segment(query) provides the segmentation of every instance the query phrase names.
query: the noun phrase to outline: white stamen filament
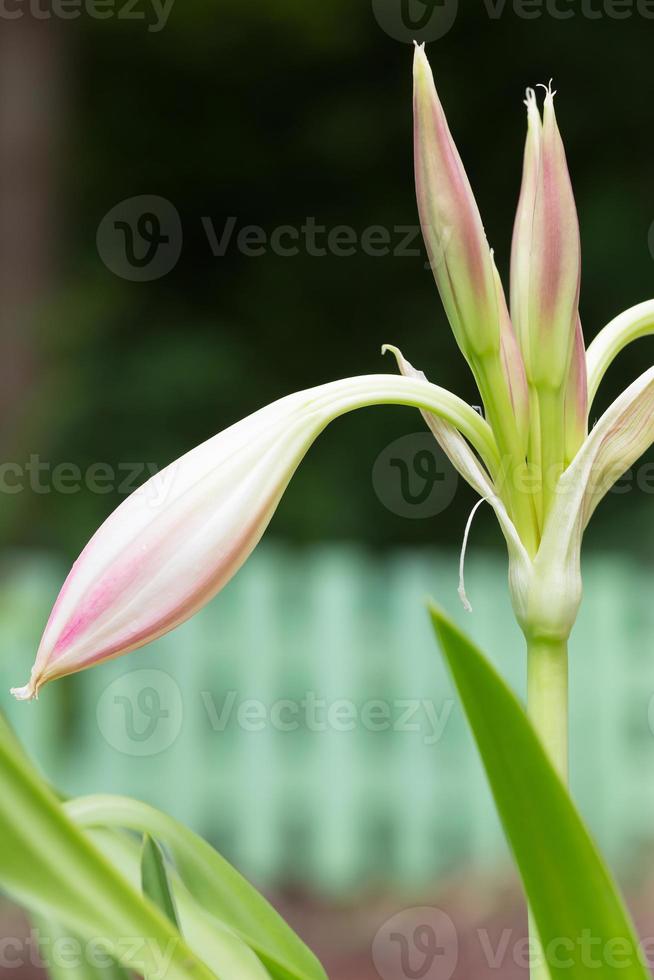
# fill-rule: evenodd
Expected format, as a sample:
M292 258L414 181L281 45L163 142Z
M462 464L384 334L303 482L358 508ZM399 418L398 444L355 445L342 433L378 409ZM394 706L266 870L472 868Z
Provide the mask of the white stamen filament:
M464 569L465 557L468 539L472 523L477 510L483 502L487 502L488 498L482 496L473 507L467 521L464 533L459 564L459 577L458 594L466 612L472 612L472 606L468 599L465 589L464 576Z

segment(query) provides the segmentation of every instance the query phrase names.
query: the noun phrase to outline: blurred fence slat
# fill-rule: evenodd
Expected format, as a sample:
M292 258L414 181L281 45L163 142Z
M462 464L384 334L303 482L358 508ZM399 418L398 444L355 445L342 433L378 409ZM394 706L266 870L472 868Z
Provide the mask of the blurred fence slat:
M428 622L423 599L433 594L479 642L522 697L526 665L521 638L511 616L504 559L472 550L466 566L466 583L474 614L466 615L457 600L457 556L424 550L376 556L346 545L293 551L272 545L262 547L220 597L190 622L147 648L45 688L37 704L12 704L6 689L26 678L43 625L66 570L47 557L5 553L0 598L0 677L2 705L29 750L64 793L117 792L134 795L166 809L215 842L247 874L265 887L287 881L335 894L374 884L418 889L449 868L467 863L486 868L507 861L507 852L481 767ZM586 558L585 598L571 644L572 786L581 808L610 860L623 868L654 837L654 610L651 572L626 560L599 554Z

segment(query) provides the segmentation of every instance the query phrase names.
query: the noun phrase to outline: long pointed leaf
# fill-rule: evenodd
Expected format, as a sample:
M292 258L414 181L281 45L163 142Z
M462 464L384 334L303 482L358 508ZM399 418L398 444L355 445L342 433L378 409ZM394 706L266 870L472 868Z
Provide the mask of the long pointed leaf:
M150 980L214 980L261 980L266 975L259 961L238 938L217 932L215 942L205 945L188 944L164 914L114 867L69 817L52 792L38 775L17 744L13 734L0 715L0 886L18 902L37 914L58 922L74 936L88 942L100 942L123 965Z
M167 917L178 929L179 927L174 901L172 896L164 858L156 841L146 834L144 838L141 859L142 891Z
M438 608L431 606L430 613L480 752L502 822L516 859L553 980L619 980L650 980L650 974L643 964L637 938L617 888L569 796L550 763L521 704L478 649L458 629Z
M244 977L254 980L270 980L271 976L256 955L235 932L200 906L191 895L173 868L167 867L167 874L182 935L191 948L202 950L204 959L216 966L216 972L221 980L240 980ZM116 868L136 887L140 885L142 873L141 864L141 849L135 835L122 831L102 828L87 830L89 837L110 862Z
M116 827L150 834L166 846L174 862L180 877L199 905L234 932L257 954L272 976L281 980L327 980L324 971L316 958L265 899L224 859L208 843L171 817L143 803L122 797L98 795L74 800L66 804L67 812L82 827Z

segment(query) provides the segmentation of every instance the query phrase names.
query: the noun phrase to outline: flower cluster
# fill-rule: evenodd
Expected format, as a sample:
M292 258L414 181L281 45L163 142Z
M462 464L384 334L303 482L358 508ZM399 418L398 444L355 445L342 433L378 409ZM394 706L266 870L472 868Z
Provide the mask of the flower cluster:
M507 302L471 188L446 120L423 47L417 45L414 58L415 169L418 210L432 270L452 331L479 387L485 419L455 395L431 383L393 348L401 374L349 378L290 395L264 408L187 453L125 500L97 531L69 573L46 626L28 685L12 692L20 699L35 697L43 683L137 648L185 621L214 596L238 570L261 538L295 469L326 424L356 407L393 403L417 407L457 470L494 510L508 545L510 593L517 618L527 637L567 638L581 599L579 559L582 534L600 498L654 440L654 368L646 372L621 394L588 434L589 409L602 376L619 350L632 340L654 331L654 302L641 303L606 325L586 351L579 318L580 246L576 208L550 86L546 86L541 117L534 90L526 90L528 125L523 174L512 243L510 296ZM153 492L153 480L167 492Z

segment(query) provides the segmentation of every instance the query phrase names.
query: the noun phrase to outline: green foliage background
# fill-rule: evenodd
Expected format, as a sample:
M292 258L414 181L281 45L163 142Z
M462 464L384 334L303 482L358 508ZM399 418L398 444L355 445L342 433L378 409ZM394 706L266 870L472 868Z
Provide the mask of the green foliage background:
M417 222L412 181L411 108L411 49L383 34L368 2L284 0L258 2L177 0L165 30L154 35L138 22L81 19L64 25L67 104L57 232L58 288L39 317L34 339L39 368L29 399L29 422L11 450L19 461L36 452L45 460L77 463L148 461L160 466L236 419L286 392L350 374L394 370L379 354L381 342L394 342L433 379L475 402L471 379L452 337L422 257L244 256L232 244L223 258L212 257L200 219L208 215L219 230L229 215L271 231L280 224L301 225L309 215L325 226L413 225ZM654 209L651 154L654 123L651 57L654 22L639 15L589 18L576 1L558 6L573 16L521 18L508 3L499 17L477 0L461 6L453 30L428 47L439 89L502 270L506 271L524 140L523 88L554 76L558 111L580 211L583 249L582 318L588 339L619 310L654 295L654 261L647 245ZM462 486L449 510L431 521L413 521L388 513L373 493L370 470L378 453L396 436L421 429L418 416L408 410L384 409L347 417L326 433L308 456L273 522L272 533L300 542L351 537L376 546L424 541L458 543L473 495ZM124 282L103 266L94 244L98 222L118 201L137 194L160 194L175 203L184 224L184 247L180 263L166 278L146 284ZM6 540L76 552L120 497L82 491L74 495L21 493L2 502ZM650 551L649 494L633 491L628 497L611 495L594 524L591 540L598 545L631 544ZM651 362L654 344L643 341L623 355L599 395L601 404ZM501 545L491 516L480 520L474 535Z

